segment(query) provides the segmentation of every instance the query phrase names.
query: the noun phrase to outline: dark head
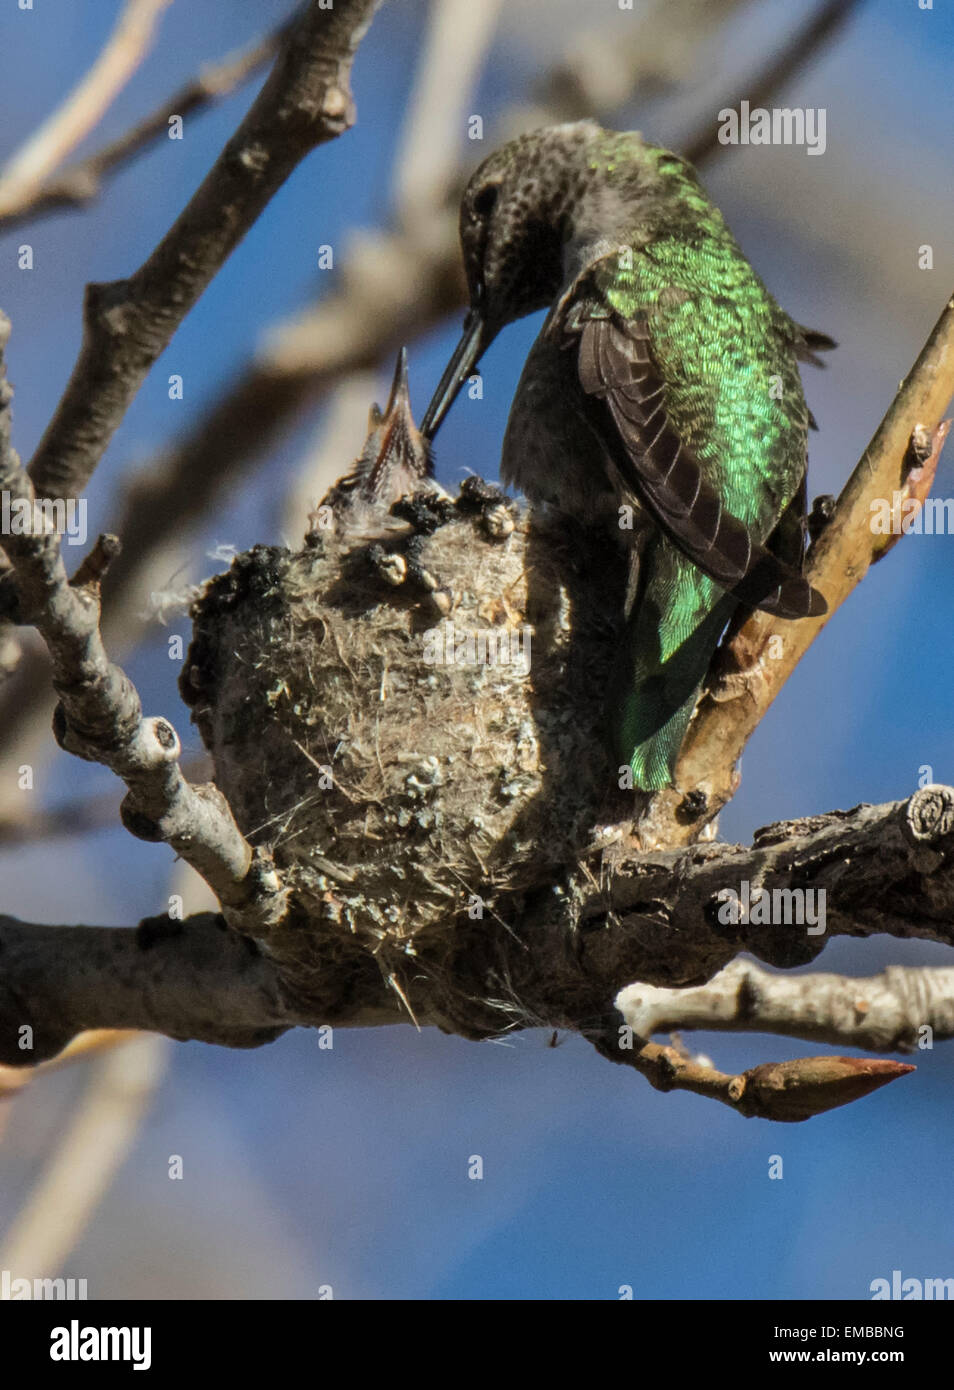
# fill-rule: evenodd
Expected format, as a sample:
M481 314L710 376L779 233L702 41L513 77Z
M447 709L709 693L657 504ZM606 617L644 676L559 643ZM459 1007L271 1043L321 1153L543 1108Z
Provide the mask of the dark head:
M564 281L564 247L574 232L575 215L582 195L592 183L594 148L613 138L592 120L541 129L513 140L485 160L470 179L461 201L460 236L471 306L461 340L422 422L422 434L432 437L463 382L504 325L553 303Z
M587 149L605 133L594 122L586 121L534 131L511 142L487 158L471 178L461 200L460 237L472 308L481 313L488 345L504 325L552 303L563 280L563 248L572 231L572 215L587 182L588 166Z

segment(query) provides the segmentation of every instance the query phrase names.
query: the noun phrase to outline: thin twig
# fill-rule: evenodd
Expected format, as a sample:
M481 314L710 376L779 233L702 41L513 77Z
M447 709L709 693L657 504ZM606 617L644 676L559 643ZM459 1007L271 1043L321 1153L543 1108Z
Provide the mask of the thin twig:
M16 1218L0 1250L0 1266L15 1279L55 1278L86 1226L90 1216L130 1150L144 1116L168 1066L170 1046L166 1039L151 1035L141 1035L109 1051L94 1063L88 1088L44 1172L40 1176L29 1199Z
M809 61L817 56L843 26L858 4L858 0L826 0L804 26L796 31L772 61L732 100L722 102L721 108L737 107L742 99L747 99L753 108L767 104L776 92ZM698 163L727 148L719 142L719 124L710 117L683 145L684 156L692 163Z
M259 96L177 221L142 266L127 279L86 286L83 344L70 381L29 467L38 495L57 498L79 497L153 363L219 269L280 187L308 153L348 129L356 117L349 76L357 46L368 27L378 0L339 0L330 10L314 0L293 28Z
M27 200L21 199L19 206L0 214L0 229L69 207L82 207L98 196L106 178L131 162L155 141L168 135L170 118L189 116L236 90L274 55L290 28L286 21L279 28L240 51L228 55L219 62L204 66L195 77L162 102L152 113L96 152L46 177Z
M881 1052L913 1051L922 1039L929 1039L928 1045L954 1037L954 967L887 967L880 976L858 978L826 973L809 973L796 976L766 972L756 962L737 958L705 984L694 988L674 989L639 984L626 987L616 998L616 1006L639 1037L650 1038L654 1033L699 1029L733 1032L769 1033Z
M0 222L29 206L44 183L95 126L143 60L153 40L160 15L172 0L127 0L109 40L95 63L59 110L40 126L24 146L0 171Z
M859 1099L916 1069L909 1064L877 1059L824 1056L762 1064L737 1075L722 1073L704 1058L693 1057L681 1047L639 1042L638 1038L629 1039L626 1032L621 1039L610 1032L592 1041L602 1057L635 1068L660 1092L682 1090L723 1103L745 1117L785 1122L800 1122Z

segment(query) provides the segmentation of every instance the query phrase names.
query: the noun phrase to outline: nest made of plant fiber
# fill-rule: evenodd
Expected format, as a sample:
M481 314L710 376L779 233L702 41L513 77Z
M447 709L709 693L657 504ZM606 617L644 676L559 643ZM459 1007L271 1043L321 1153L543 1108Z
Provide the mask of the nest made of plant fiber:
M478 901L495 912L509 895L551 885L560 866L573 866L619 790L603 744L605 704L624 580L622 556L565 520L537 521L517 513L511 534L492 540L476 516L453 511L431 535L387 537L381 546L331 535L298 550L259 546L235 559L229 571L209 581L193 609L194 633L181 688L214 761L216 778L249 840L268 845L306 915L325 920L331 911L359 939L407 943ZM444 597L443 611L419 582L388 583L381 550L399 570L410 554Z

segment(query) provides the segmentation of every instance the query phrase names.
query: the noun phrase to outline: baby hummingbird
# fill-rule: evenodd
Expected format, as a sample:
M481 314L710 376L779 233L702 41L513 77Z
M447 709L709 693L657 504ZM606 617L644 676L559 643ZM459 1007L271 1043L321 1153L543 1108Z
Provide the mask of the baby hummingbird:
M391 506L405 497L441 492L434 477L430 446L415 425L410 406L406 349L402 347L398 356L389 397L384 413L375 403L370 409L366 442L352 469L331 488L320 504L317 516L332 521L336 533L359 539L369 539L406 524L389 518Z

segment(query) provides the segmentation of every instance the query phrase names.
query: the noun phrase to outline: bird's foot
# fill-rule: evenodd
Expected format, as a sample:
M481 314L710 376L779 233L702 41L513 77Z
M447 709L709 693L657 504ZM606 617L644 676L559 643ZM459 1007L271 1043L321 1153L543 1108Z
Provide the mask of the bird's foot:
M440 527L448 523L457 515L454 502L444 491L436 488L416 492L402 497L391 506L389 515L409 524L411 532L396 545L388 546L378 542L368 547L367 558L375 574L390 587L417 590L438 616L446 616L452 609L454 602L453 592L425 567L421 559L424 542Z
M465 480L455 500L440 489L419 490L396 501L389 510L391 516L409 524L411 531L396 547L377 543L367 548L368 559L377 575L392 588L409 586L420 594L436 616L448 616L456 602L453 590L424 565L422 558L425 542L440 527L461 516L476 518L486 538L495 541L503 540L513 532L515 503L507 499L500 489L473 475Z
M811 546L815 545L833 516L836 504L836 498L830 494L824 494L815 498L810 512L806 520L807 528Z
M477 515L483 533L491 540L503 540L513 533L515 504L507 498L500 488L472 474L462 482L456 504L458 512L463 515Z
M421 537L431 535L441 526L452 520L455 514L455 502L441 490L422 490L401 498L393 504L390 510L391 515L410 524L413 535Z

